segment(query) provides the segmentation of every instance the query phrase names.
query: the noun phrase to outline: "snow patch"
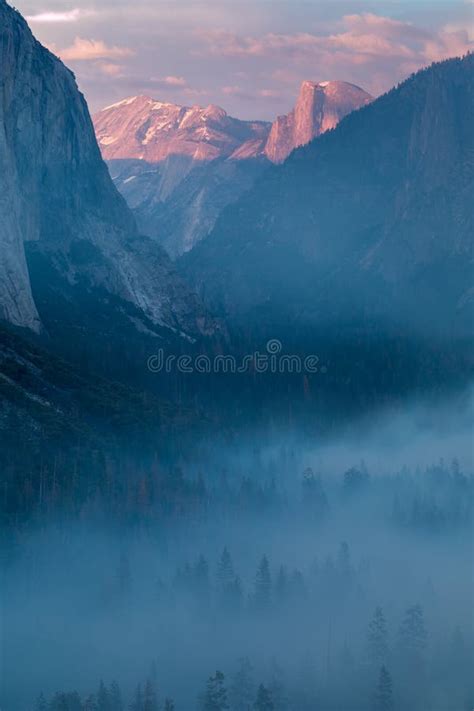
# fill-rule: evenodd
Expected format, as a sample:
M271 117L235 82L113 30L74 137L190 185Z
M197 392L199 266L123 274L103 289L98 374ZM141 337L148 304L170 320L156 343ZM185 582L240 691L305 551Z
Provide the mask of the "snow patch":
M123 106L129 105L135 101L139 97L135 96L134 97L130 97L108 106L103 109L103 111L107 111L111 109Z
M118 140L117 137L114 137L106 136L102 138L99 140L100 144L106 146L110 145L114 143Z

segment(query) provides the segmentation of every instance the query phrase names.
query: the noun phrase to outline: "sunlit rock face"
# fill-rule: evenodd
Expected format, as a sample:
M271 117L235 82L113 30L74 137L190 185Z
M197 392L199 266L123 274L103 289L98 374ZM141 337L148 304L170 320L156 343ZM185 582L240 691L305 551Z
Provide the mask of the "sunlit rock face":
M294 109L287 115L279 116L273 124L265 149L266 156L273 162L278 163L283 162L295 148L309 143L312 139L328 130L335 128L341 119L352 111L370 103L374 99L362 89L352 84L342 81L315 82L304 81L301 86L297 102Z
M28 252L40 253L65 283L79 285L86 289L99 289L130 304L151 323L178 331L197 333L207 328L205 313L197 299L176 275L166 254L156 243L140 236L133 215L114 186L100 152L86 103L78 88L73 74L35 39L21 15L0 0L0 156L1 166L0 215L2 248L0 298L0 315L13 323L39 330L40 322L33 298L23 248L28 244Z
M171 155L187 156L195 161L210 161L218 158L231 157L236 153L242 158L254 157L262 152L269 130L269 123L254 121L242 121L228 116L224 109L215 105L204 107L196 105L190 107L156 101L146 95L125 99L99 112L94 118L96 133L105 160L137 158L151 163L163 161Z

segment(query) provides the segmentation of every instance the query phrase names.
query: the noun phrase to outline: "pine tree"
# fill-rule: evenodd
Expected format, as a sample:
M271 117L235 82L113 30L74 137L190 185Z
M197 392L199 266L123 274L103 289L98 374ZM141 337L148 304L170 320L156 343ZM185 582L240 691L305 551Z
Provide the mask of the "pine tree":
M385 618L381 607L377 607L372 620L369 625L367 640L367 650L369 661L375 666L379 667L387 662L389 650L388 645L388 632Z
M269 563L267 557L264 555L258 567L255 582L255 593L254 597L256 608L261 611L265 610L270 606L272 587L271 577Z
M271 675L269 686L269 688L274 706L276 711L287 711L289 707L289 704L284 682L284 672L274 659L272 660L270 673Z
M109 693L102 679L100 682L99 689L97 693L97 711L111 711Z
M272 700L270 691L265 687L261 684L258 689L257 698L253 706L256 711L274 711L275 707Z
M224 591L235 579L235 574L232 559L226 546L224 549L218 564L217 571L217 581L220 592Z
M390 675L385 666L381 666L375 695L374 698L374 711L392 711L393 707L393 701L392 680Z
M428 688L424 655L427 642L427 635L422 608L419 604L407 609L399 631L398 658L397 675L400 679L400 690L404 697L404 705L415 708L422 707L426 700L426 695Z
M156 692L152 681L148 679L145 685L143 697L143 711L158 711L158 704Z
M36 708L35 706L36 711L47 711L48 705L45 697L43 693L41 693L36 702Z
M422 661L427 642L427 634L424 621L423 611L420 605L416 605L406 610L405 617L400 626L400 645L402 654L407 658L411 664Z
M95 695L92 694L87 697L86 698L83 703L83 711L97 711L97 706L96 699ZM113 711L113 707L112 706L112 711Z
M216 671L215 675L210 677L207 682L205 691L201 699L201 707L202 711L224 711L229 708L227 700L227 692L224 684L225 680L224 674L220 671Z
M252 702L255 697L255 684L253 678L253 669L247 657L239 659L239 666L238 670L233 677L229 693L232 711L247 711L251 708Z
M175 705L172 699L166 698L164 704L164 711L175 711Z
M135 692L134 697L130 706L130 711L144 711L143 694L141 685L139 684L136 688Z
M121 693L119 686L117 682L113 681L110 687L109 692L109 705L110 711L123 711L123 703Z

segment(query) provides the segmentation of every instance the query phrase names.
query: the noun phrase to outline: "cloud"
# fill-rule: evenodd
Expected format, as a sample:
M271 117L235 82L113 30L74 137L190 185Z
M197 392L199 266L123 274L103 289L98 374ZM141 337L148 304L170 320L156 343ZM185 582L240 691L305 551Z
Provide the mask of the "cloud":
M221 92L226 96L236 97L248 101L253 101L257 98L276 100L282 98L282 94L279 90L270 88L257 89L253 91L251 90L245 89L238 85L231 85L229 86L225 86L221 88Z
M118 78L124 76L123 71L123 65L121 65L109 62L99 62L98 66L101 72L105 75L109 77Z
M252 58L252 57L285 58L291 61L299 62L310 59L331 61L331 57L339 62L344 61L356 64L389 59L404 61L415 60L421 65L425 62L465 53L474 47L468 32L448 27L432 33L417 27L411 23L369 13L345 15L340 22L340 30L329 34L316 34L304 32L285 34L268 33L259 37L238 35L224 30L200 31L199 35L207 53L218 56Z
M186 80L182 77L178 76L167 76L162 79L163 83L169 86L181 87L185 87L187 84Z
M26 20L30 23L65 23L76 22L85 18L91 17L97 14L95 11L76 8L69 11L59 12L44 12L33 15L26 16Z
M118 59L132 56L136 53L130 48L114 46L108 46L103 40L84 39L77 36L71 46L61 50L55 50L62 60L67 61L87 61L103 59Z
M260 35L241 35L224 30L198 31L198 53L225 58L228 62L234 58L254 76L266 74L269 88L265 94L252 89L254 98L278 99L278 90L308 78L322 80L330 78L339 78L359 84L375 95L382 93L414 71L433 62L464 54L474 49L472 29L452 23L430 32L409 22L367 12L346 15L320 32L267 33ZM220 91L229 96L248 99L250 91L230 83Z

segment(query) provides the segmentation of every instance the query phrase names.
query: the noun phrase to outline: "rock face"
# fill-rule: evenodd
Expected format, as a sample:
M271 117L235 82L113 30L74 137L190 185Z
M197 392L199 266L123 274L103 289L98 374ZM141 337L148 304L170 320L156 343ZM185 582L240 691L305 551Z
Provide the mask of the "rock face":
M105 160L136 158L151 163L161 162L172 155L186 156L195 161L207 161L231 156L237 151L244 151L243 157L254 157L262 152L268 135L269 125L264 122L248 122L229 117L223 109L215 105L189 107L155 101L147 96L130 97L95 114L94 121L97 137Z
M11 66L11 58L13 37L9 23L10 12L3 0L0 0L0 71L2 75L2 81L0 85L0 248L1 252L0 267L0 318L19 326L28 328L38 331L40 327L39 317L32 296L25 256L23 241L23 234L32 230L28 220L24 219L28 209L20 184L22 177L16 160L14 142L18 130L12 119L11 109L16 99L15 92L17 88L14 71L4 71ZM26 116L22 121L24 130L26 122Z
M273 124L265 149L266 156L274 163L282 163L295 148L306 144L326 131L335 128L341 119L351 112L369 103L374 99L362 89L352 84L342 81L316 82L304 81L301 86L296 106L290 113L284 116L279 116Z
M474 137L470 121L474 108L474 55L432 65L364 108L347 116L336 128L294 152L283 165L270 168L251 191L222 215L211 235L180 261L183 269L209 303L246 323L253 320L308 324L313 328L326 322L339 330L376 321L399 331L410 328L413 333L436 332L443 338L452 332L472 334L472 267L474 224L472 197L474 186Z
M0 0L0 127L1 193L2 253L8 257L2 261L1 313L9 321L34 328L39 326L38 316L33 302L23 252L24 244L28 244L28 252L40 253L65 283L82 286L86 290L101 290L133 306L150 324L194 334L206 329L204 311L195 297L176 275L165 252L149 239L140 237L133 216L114 186L99 150L85 100L79 92L73 75L59 60L36 41L22 17L4 2Z

